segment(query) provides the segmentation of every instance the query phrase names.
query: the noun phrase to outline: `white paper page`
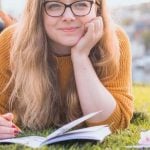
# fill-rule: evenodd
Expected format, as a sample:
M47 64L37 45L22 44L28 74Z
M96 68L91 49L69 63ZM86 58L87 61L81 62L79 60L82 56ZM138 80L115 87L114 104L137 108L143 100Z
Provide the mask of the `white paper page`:
M68 134L72 133L76 133L87 132L91 132L99 130L105 127L107 127L107 125L103 125L99 126L95 126L84 128L71 131L65 133L62 135L66 134L70 133Z
M150 130L142 132L141 131L140 138L140 139L138 143L142 145L150 145Z
M41 145L50 144L57 142L69 140L80 139L95 140L99 141L103 141L105 137L109 135L110 133L111 135L111 132L109 128L110 127L104 127L99 129L97 128L98 130L93 131L85 132L74 133L74 134L69 132L63 135L61 135L55 138L55 137L51 139L48 140Z
M70 129L76 126L84 121L89 119L90 118L91 118L96 115L100 113L101 112L103 111L99 111L97 112L91 113L87 115L73 121L69 123L58 129L48 136L45 138L49 139L54 137L58 135L61 135Z
M91 113L76 120L66 125L65 125L54 132L47 137L34 136L30 136L26 137L16 138L8 139L0 140L0 143L10 143L23 144L34 148L39 147L39 145L45 141L49 140L48 139L48 138L52 138L56 136L57 135L61 135L65 132L74 127L80 123L92 117L101 112L102 111L98 111L98 112Z
M27 136L29 137L24 137L16 138L8 139L0 140L0 143L11 143L22 144L30 147L35 148L39 147L40 145L46 138L38 136Z
M150 148L150 130L143 132L141 132L140 137L140 141L139 139L138 145L128 146L126 147L129 148L140 148L138 149L146 148Z

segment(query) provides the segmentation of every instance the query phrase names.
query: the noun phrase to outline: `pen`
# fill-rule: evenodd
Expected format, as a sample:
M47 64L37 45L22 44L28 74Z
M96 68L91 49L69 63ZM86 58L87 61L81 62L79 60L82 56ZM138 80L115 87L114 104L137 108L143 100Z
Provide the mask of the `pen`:
M12 127L17 129L20 133L23 133L21 129L16 125L15 125L13 122Z

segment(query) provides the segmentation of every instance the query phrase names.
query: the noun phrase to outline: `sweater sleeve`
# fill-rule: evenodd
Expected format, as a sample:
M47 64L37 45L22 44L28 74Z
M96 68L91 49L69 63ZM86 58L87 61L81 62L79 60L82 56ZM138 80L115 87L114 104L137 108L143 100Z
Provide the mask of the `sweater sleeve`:
M87 125L90 126L105 124L108 124L113 132L117 130L118 129L123 129L127 127L128 127L129 124L133 114L133 106L132 87L132 76L131 65L132 67L131 60L131 54L130 43L128 38L124 31L120 29L120 30L117 31L118 39L119 37L120 55L120 61L119 72L117 76L113 80L107 81L104 83L103 83L106 88L108 89L115 99L117 104L115 109L108 119L104 121L100 122L87 122Z
M11 90L9 87L8 89L4 91L4 89L9 81L11 75L9 59L10 59L10 54L9 54L11 46L12 32L12 27L8 27L10 28L6 28L1 34L0 32L0 114L3 114L9 111L8 106L8 102L11 91Z

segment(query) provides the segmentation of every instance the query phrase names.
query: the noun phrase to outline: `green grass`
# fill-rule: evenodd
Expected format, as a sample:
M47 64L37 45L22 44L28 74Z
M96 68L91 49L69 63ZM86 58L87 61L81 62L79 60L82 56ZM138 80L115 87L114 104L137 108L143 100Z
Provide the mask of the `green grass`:
M140 132L144 130L150 130L150 120L149 122L150 114L150 93L149 95L150 90L150 86L143 86L135 85L133 88L134 97L135 103L135 112L129 128L123 131L119 131L116 133L109 136L105 139L103 143L93 142L78 142L64 142L60 144L51 145L40 148L40 150L105 150L122 150L126 149L124 146L137 144L140 136ZM26 150L30 150L32 149L25 146L12 144L10 145L0 145L0 150L20 150L24 149ZM37 132L25 131L26 135L38 135L47 136L52 130L46 130L41 133L42 132Z

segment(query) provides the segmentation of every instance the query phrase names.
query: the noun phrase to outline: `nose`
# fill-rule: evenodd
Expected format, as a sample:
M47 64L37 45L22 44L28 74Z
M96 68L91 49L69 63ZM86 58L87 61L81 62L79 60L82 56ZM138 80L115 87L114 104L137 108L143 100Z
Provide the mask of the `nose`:
M70 21L75 20L75 17L72 11L71 12L71 8L68 7L68 9L67 7L63 15L62 16L63 18L62 19L66 21Z

